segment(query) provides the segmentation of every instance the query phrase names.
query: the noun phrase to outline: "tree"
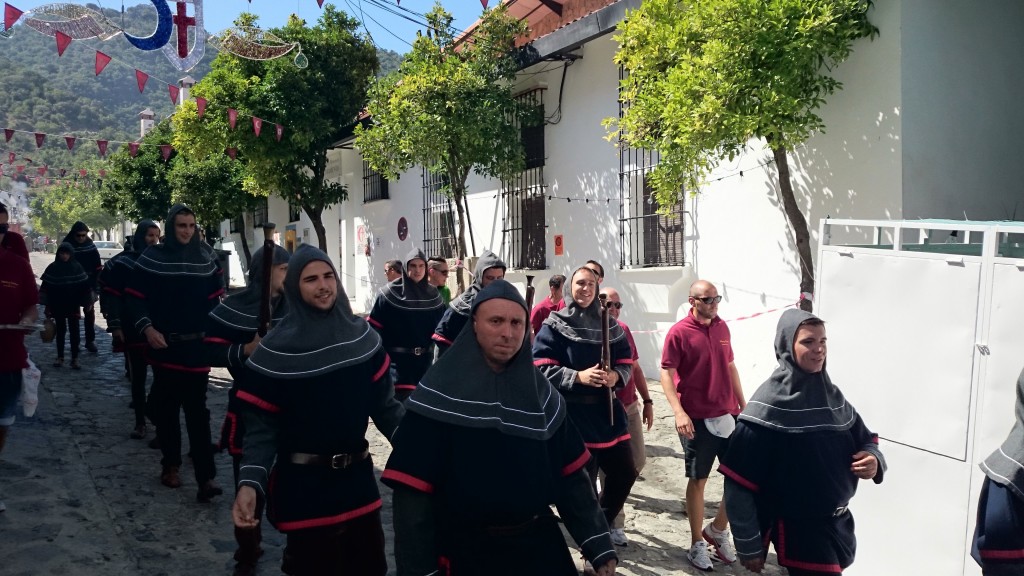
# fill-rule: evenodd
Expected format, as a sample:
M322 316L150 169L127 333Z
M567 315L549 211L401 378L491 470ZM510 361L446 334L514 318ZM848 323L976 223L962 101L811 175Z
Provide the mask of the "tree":
M525 161L520 136L520 126L538 121L531 111L513 99L512 88L518 66L513 50L515 39L526 32L526 24L508 15L503 5L485 12L479 25L468 40L457 42L453 34L451 15L438 4L426 16L429 27L427 34L418 36L397 73L387 76L371 88L368 109L372 122L368 128L356 127L356 145L371 168L392 179L419 163L432 173L443 176L447 183L443 191L453 199L458 215L457 259L467 256L465 233L465 206L466 182L471 170L485 177L509 179L524 169ZM460 290L464 280L459 275Z
M814 277L807 221L794 197L786 153L826 127L817 112L827 97L842 87L829 72L850 55L854 41L879 33L868 20L869 0L647 0L620 25L620 49L615 58L628 74L622 85L621 99L628 105L621 119L610 119L606 122L629 146L658 149L661 161L650 176L660 206L676 204L682 189L697 190L713 167L725 158L733 159L751 139L763 139L772 152L778 171L778 194L795 238L801 272L800 290L805 293L813 293ZM802 307L811 310L811 300L803 300Z
M174 151L166 162L158 145L170 144L172 136L171 123L165 120L155 126L142 140L136 157L131 157L127 144L110 157L106 180L100 191L103 206L112 213L120 214L131 220L151 219L158 221L164 220L171 205L171 187L168 181L168 174L178 155Z
M118 219L102 206L100 196L95 192L100 183L95 180L80 182L64 181L37 193L30 203L32 209L31 220L36 231L59 240L67 234L75 222L81 220L95 230L109 230L118 224Z
M326 232L322 222L323 209L347 199L347 189L339 183L326 181L327 152L341 137L342 130L354 123L365 102L367 89L378 67L377 55L372 43L356 34L360 23L328 4L314 28L293 15L285 27L271 31L288 42L300 42L310 66L300 70L287 58L261 62L242 59L222 51L214 61L210 74L195 86L192 93L209 101L205 117L199 119L195 103L187 103L175 115L175 146L192 159L221 153L228 147L237 149L239 157L245 162L244 187L248 192L259 195L277 194L301 206L312 222L321 249L327 250ZM249 122L250 115L283 125L283 139L277 143L273 123L267 126L259 138L250 127L240 126L232 131L227 124L226 103L239 110L240 122ZM255 15L245 15L235 23L242 26L255 24Z

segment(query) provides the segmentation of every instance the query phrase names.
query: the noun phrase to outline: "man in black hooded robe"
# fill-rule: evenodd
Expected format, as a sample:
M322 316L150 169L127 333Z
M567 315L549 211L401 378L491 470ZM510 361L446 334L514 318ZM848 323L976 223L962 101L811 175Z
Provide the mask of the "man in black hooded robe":
M217 305L224 290L223 280L212 248L201 242L197 233L195 213L180 203L169 210L164 243L148 247L138 258L126 289L128 311L132 321L131 329L146 339L149 347L147 357L155 375L149 400L155 403L151 410L162 455L161 483L171 488L180 488L181 438L178 413L184 412L195 476L198 487L197 500L204 503L223 492L213 481L216 474L211 444L210 413L205 404L210 370L203 347L204 332L209 312Z
M82 266L88 277L90 290L96 291L98 276L103 266L98 250L89 236L89 227L81 221L76 221L67 235L62 242L71 244L74 251L74 259ZM95 344L95 310L92 302L83 307L84 317L85 348L92 353L97 353L98 349Z
M496 254L486 249L476 264L473 283L461 294L450 302L432 337L438 347L440 356L449 348L468 322L474 301L479 291L495 280L503 279L507 267Z
M263 338L245 365L253 372L244 379L238 393L246 428L237 495L232 514L236 528L253 529L259 524L257 503L265 501L269 521L288 537L281 568L288 575L357 574L361 576L382 576L388 572L380 510L382 504L365 435L370 418L385 437L391 439L405 409L395 398L389 370L390 361L377 333L362 319L354 316L335 270L327 255L311 245L302 245L291 257L284 287L289 313Z
M591 456L567 414L565 401L531 361L527 304L511 284L498 279L476 294L469 324L456 339L447 353L429 370L406 403L408 411L393 441L393 451L381 480L393 488L397 569L399 576L442 574L452 576L533 574L547 576L578 574L550 505L555 504L569 532L600 576L614 574L617 561L605 518L599 508L584 467Z
M409 396L433 361L433 332L445 311L444 302L436 288L429 283L426 273L426 257L420 249L413 249L407 257L403 276L389 283L382 288L367 319L380 335L384 347L391 359L396 397L402 401Z
M133 329L125 307L126 289L137 259L147 247L158 244L161 233L159 226L153 220L141 220L138 225L130 243L126 241L126 249L112 258L105 264L99 276L100 298L100 307L107 324L107 329L112 335L115 352L124 351L131 388L132 406L135 413L135 427L129 436L134 439L143 439L146 434L146 386L147 366L145 356L147 344L146 339Z
M778 365L771 377L760 386L741 413L719 469L725 477L724 497L738 557L745 567L758 574L763 567L769 541L773 544L780 564L793 576L839 574L854 561L856 546L853 517L848 507L861 479L881 483L886 467L876 434L870 432L855 409L833 383L825 369L826 347L824 323L810 312L792 309L785 311L778 322L775 346Z

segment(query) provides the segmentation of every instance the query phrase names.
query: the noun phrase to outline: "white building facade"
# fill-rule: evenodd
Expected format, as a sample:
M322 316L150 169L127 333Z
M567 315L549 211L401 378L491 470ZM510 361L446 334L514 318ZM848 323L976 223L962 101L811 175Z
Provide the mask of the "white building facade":
M526 275L534 275L538 301L546 295L548 276L569 273L590 258L601 262L607 271L604 285L618 288L624 302L623 318L633 329L646 375L657 378L661 344L667 329L687 312L687 287L698 277L714 282L724 297L719 313L731 323L736 361L749 394L775 366L772 338L779 311L799 301L799 273L794 243L776 193L774 165L763 142L752 141L744 155L718 169L669 216L657 216L644 191L642 172L657 160L647 152L618 149L601 122L619 113L614 26L638 0L612 1L581 16L595 1L565 0L565 23L531 42L542 60L522 71L515 91L542 104L548 122L528 142L529 169L515 182L503 184L471 175L467 197L473 233L470 251L495 250L511 265L507 277L524 288ZM828 130L789 155L795 190L808 218L816 251L818 223L824 217L886 219L933 217L1018 220L1024 213L1019 173L1024 166L1013 158L1024 121L1014 102L1023 81L1012 73L1024 59L1024 4L1009 0L963 3L950 0L877 1L870 16L881 32L877 39L858 41L851 58L835 71L844 86L821 112ZM451 207L420 168L386 183L367 169L349 140L330 153L329 178L347 185L349 199L324 211L329 253L342 274L343 284L355 311L367 311L384 280L383 263L421 246L428 254L442 254L451 241ZM282 245L317 241L310 221L279 198L269 199L266 217L277 223ZM255 232L248 221L239 229ZM255 250L258 233L249 240Z

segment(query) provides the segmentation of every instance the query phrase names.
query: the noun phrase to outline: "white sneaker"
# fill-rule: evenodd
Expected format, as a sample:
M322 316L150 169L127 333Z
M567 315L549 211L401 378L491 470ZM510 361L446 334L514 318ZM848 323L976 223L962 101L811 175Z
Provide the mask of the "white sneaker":
M706 542L700 541L691 545L687 557L690 563L697 568L706 571L713 571L713 565L709 555L708 546Z
M610 533L611 539L614 545L619 546L628 546L628 541L627 537L625 534L624 529L620 528L611 528Z
M735 562L737 558L736 553L731 537L731 533L727 530L719 533L713 530L712 525L708 524L702 531L702 536L707 543L714 546L716 554L721 561L727 564Z

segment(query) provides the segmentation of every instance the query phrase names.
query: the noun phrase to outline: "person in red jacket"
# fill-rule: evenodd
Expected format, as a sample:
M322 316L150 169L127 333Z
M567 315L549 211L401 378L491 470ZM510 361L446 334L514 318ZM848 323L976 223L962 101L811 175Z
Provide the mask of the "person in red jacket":
M0 203L0 249L11 252L27 260L29 259L27 248L24 239L21 234L9 230L9 213L7 207Z

